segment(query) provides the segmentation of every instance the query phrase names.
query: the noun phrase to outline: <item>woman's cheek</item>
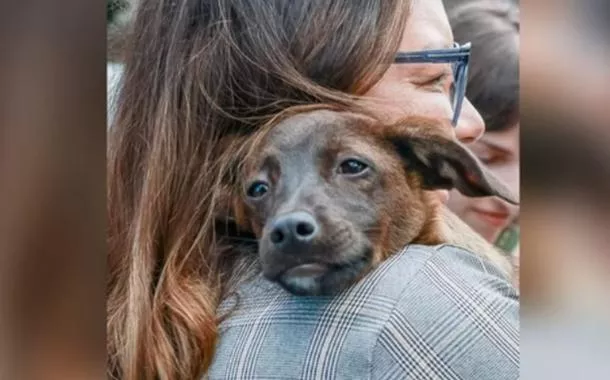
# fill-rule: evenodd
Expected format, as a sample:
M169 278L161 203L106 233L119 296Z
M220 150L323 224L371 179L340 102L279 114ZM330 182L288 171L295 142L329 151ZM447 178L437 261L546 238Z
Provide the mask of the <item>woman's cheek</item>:
M380 117L387 122L394 122L406 116L420 116L425 117L450 119L453 114L448 97L443 93L415 87L411 84L395 84L386 82L380 84L372 89L366 94L369 98L366 102L367 106ZM451 133L456 133L453 129Z

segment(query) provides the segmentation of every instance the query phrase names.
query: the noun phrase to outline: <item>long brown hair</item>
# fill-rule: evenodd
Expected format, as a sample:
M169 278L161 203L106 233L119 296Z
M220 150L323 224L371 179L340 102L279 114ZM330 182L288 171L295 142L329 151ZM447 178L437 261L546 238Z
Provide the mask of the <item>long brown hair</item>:
M119 94L116 116L109 133L108 172L108 213L109 271L107 291L109 375L124 379L179 379L196 378L205 372L213 355L217 323L216 309L223 296L248 269L214 227L219 222L230 224L226 195L232 192L231 169L244 140L277 113L291 106L320 103L355 106L355 96L363 94L377 82L390 63L401 39L409 8L410 0L303 0L299 1L279 0L262 1L234 0L142 0L138 6L126 47L123 81Z

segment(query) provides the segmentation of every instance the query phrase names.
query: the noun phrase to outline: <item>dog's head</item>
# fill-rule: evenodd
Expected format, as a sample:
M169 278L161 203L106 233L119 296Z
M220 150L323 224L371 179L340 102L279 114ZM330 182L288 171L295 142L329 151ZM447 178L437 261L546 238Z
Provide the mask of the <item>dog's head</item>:
M470 196L499 196L514 203L507 190L491 176L469 151L441 133L446 127L437 121L426 119L408 119L391 126L383 126L371 119L353 114L319 110L290 117L278 123L254 150L248 162L244 179L244 196L248 216L259 239L259 253L264 275L295 294L310 295L331 294L345 288L357 280L382 259L386 253L414 240L421 234L429 214L423 190L456 188Z

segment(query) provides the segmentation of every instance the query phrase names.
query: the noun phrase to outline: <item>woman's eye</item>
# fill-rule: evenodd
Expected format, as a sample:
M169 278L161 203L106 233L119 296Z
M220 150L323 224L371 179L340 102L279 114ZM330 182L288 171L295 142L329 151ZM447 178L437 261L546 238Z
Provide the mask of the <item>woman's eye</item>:
M341 174L353 175L361 173L365 171L368 167L368 165L358 160L354 159L349 159L342 162L339 167L338 172Z
M449 79L452 75L448 73L443 73L427 81L424 85L428 87L433 87L435 90L442 91L448 90L450 93L450 87L451 87L453 83Z
M492 165L501 163L506 161L506 158L501 154L495 154L493 153L491 154L479 156L478 157L484 164L488 165Z
M477 143L472 144L471 149L474 154L478 157L481 162L487 165L492 165L496 163L500 162L504 160L504 155L492 149L484 144L480 142L475 142Z
M491 164L494 161L492 156L490 155L478 155L479 160L483 163L487 165Z
M264 196L269 190L269 185L266 183L261 181L257 181L250 186L247 191L247 196L254 199L258 199Z
M433 85L442 85L446 78L446 74L442 74L432 79L428 82L428 84Z

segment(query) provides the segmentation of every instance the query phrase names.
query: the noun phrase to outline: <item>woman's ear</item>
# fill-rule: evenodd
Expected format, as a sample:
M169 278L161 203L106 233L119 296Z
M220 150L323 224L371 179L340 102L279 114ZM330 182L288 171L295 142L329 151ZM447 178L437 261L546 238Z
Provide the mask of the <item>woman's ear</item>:
M464 195L474 197L497 196L512 204L518 204L518 198L478 160L475 155L460 143L449 138L428 131L421 133L422 129L416 127L410 130L404 127L404 133L395 130L390 136L386 135L404 160L407 170L418 172L422 177L424 186L426 190L449 189L455 188Z

